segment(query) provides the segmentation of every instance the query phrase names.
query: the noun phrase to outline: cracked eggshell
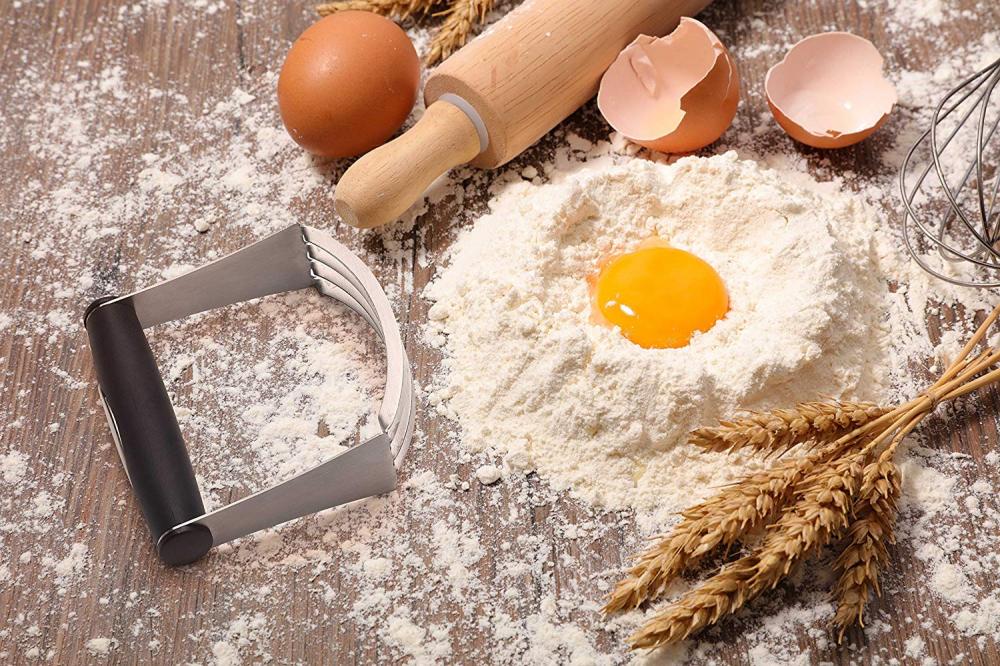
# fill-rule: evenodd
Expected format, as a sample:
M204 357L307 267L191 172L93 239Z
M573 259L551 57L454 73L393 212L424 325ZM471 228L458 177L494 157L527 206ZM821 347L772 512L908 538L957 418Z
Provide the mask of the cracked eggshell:
M869 136L884 123L897 100L895 88L882 74L884 60L870 41L847 32L830 32L807 37L793 46L782 61L770 69L765 80L765 93L774 118L786 133L801 143L818 148L839 148L857 143Z
M641 35L623 50L602 78L598 95L598 107L610 125L632 141L650 149L671 153L695 151L717 140L732 123L739 100L739 77L731 57L716 35L698 21L684 17L670 35L660 38Z

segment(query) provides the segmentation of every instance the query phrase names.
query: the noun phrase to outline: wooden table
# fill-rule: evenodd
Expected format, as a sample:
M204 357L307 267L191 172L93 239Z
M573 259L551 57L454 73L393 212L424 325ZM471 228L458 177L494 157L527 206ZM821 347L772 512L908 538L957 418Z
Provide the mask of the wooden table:
M194 265L255 238L254 230L224 215L202 236L167 212L136 217L134 208L113 206L139 187L144 153L169 154L169 146L185 143L201 154L233 144L249 130L238 121L226 129L187 121L210 112L238 86L266 97L286 47L313 18L307 3L246 0L190 3L173 0L140 4L78 0L0 3L0 240L0 452L10 478L0 480L0 662L204 663L238 654L248 663L375 663L401 660L403 654L387 639L386 612L368 626L351 613L360 594L343 572L340 538L360 541L350 512L302 521L278 531L285 565L255 563L262 546L242 546L184 570L160 567L116 456L98 402L83 329L76 322L87 301L109 291L125 292L149 282L181 257ZM593 512L561 495L553 499L539 478L509 479L488 489L473 482L478 459L462 452L445 423L421 411L421 441L407 464L406 477L429 470L436 481L473 480L471 491L452 493L450 509L462 531L475 534L485 552L469 569L482 581L492 581L503 544L515 544L532 563L510 597L486 589L466 605L397 582L390 606L406 605L417 625L451 625L449 662L534 661L509 640L504 652L491 639L490 613L503 608L515 622L539 615L544 596L583 605L556 614L587 628L596 649L623 662L622 635L599 630L597 579L609 580L638 544L632 517ZM888 33L882 3L841 1L719 0L702 18L735 48L747 94L740 110L740 127L754 127L768 112L760 94L764 73L781 51L755 47L837 27L870 37L896 65L915 70L936 65L937 54L1000 27L1000 4L978 0L956 0L970 14L912 34ZM943 663L1000 664L1000 648L992 638L965 637L948 622L952 610L903 573L920 570L909 545L896 551L897 565L876 615L882 629L840 647L803 628L788 640L813 662L866 663L894 657L911 664L903 642L919 635L928 655ZM426 250L436 258L453 238L454 227L484 208L483 197L437 205L404 238L412 257L401 265L383 258L379 241L336 225L328 195L282 204L309 224L324 224L375 262L382 281L394 287L418 381L428 382L438 357L416 335L428 308L418 293L435 269L412 259ZM997 394L991 390L966 410L929 425L928 442L972 457L962 475L999 486L998 471L983 460L997 445ZM224 313L155 337L157 351L172 354L203 335L233 342L250 358L267 354L247 340L273 333L273 325ZM729 663L750 663L754 642L740 631L753 622L727 623L696 648ZM428 514L408 511L406 495L390 500L387 519L413 534L413 552L427 556ZM198 466L225 463L197 453L211 437L233 442L234 457L249 436L221 415L215 431L199 430L189 442ZM191 388L190 368L170 387L179 406L224 415L226 396L202 395ZM830 156L834 166L873 174L881 168L870 143ZM566 121L565 128L596 140L608 132L591 106ZM563 135L547 138L516 162L515 169L546 160ZM564 526L594 520L594 538L566 539ZM312 176L333 185L344 164L315 167ZM113 135L112 154L93 154L90 138ZM998 587L996 573L981 573L973 581L980 591ZM67 121L79 111L95 123L81 127ZM474 183L481 193L494 175L482 173ZM813 166L829 156L801 150ZM966 516L957 533L971 532L975 518ZM516 503L522 506L519 521L505 518ZM333 325L334 315L320 315L320 325ZM782 588L778 597L791 599L795 590ZM291 561L308 549L305 565ZM93 215L107 215L106 231ZM84 155L95 165L73 163Z

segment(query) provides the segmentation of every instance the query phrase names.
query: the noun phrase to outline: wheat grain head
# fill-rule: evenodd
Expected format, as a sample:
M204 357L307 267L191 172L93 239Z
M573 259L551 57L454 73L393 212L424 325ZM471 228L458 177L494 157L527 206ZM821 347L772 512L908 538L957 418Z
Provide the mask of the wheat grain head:
M343 11L365 11L401 19L429 14L436 4L436 0L338 0L317 5L315 9L319 14L323 16Z
M774 587L787 576L793 566L843 532L848 525L852 504L862 482L864 452L852 451L839 458L819 464L797 486L795 503L776 520L759 549L727 566L662 612L645 623L629 640L632 649L659 647L682 640L734 612L761 593Z
M719 548L730 546L746 534L764 524L783 506L791 490L811 468L815 461L811 456L782 462L768 470L752 474L701 503L682 512L682 521L668 536L639 555L628 576L617 584L603 610L608 613L636 608L645 601L659 595L678 575L696 566L706 556Z
M794 409L777 409L765 412L752 412L732 420L721 421L719 426L697 429L690 434L689 442L704 449L716 452L729 452L746 448L750 448L767 453L782 453L797 444L813 441L821 443L831 441L889 412L889 409L871 403L839 401L823 402L815 401L799 403Z
M848 530L843 550L834 563L834 569L840 573L834 591L838 606L833 621L840 642L849 627L856 623L862 626L865 606L872 591L880 595L879 573L889 560L887 545L894 543L894 526L900 489L900 473L892 459L892 451L887 451L876 461L866 465L854 520Z
M468 40L474 27L478 24L482 23L495 4L495 0L453 0L451 6L442 12L444 19L439 29L433 38L426 60L428 65L434 64L446 58L452 53L463 46Z

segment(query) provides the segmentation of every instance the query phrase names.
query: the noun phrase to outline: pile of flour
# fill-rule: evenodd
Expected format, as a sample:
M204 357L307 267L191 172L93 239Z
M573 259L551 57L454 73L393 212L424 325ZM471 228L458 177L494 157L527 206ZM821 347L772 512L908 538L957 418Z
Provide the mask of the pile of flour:
M449 264L424 293L431 300L429 338L444 349L443 376L430 401L461 425L463 443L500 453L509 467L541 472L557 489L568 488L586 500L611 507L674 508L744 472L746 465L728 464L685 444L686 433L742 408L785 406L822 396L881 398L886 388L886 284L872 236L874 222L865 206L854 197L740 160L732 152L708 158L688 157L668 166L634 158L623 164L585 169L553 184L512 184L497 198L491 210L457 240ZM718 271L730 293L731 309L725 318L681 349L643 349L613 330L592 322L588 280L604 258L627 251L654 236L705 259Z

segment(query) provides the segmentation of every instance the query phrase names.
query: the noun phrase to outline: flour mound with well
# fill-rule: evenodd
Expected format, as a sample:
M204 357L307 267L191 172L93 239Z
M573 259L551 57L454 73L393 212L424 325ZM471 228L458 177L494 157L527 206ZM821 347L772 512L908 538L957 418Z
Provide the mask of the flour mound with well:
M555 488L567 488L585 500L610 507L673 511L758 464L751 460L724 460L686 445L686 433L746 408L778 407L823 396L880 399L889 381L882 369L886 355L885 282L871 238L874 222L861 201L828 185L766 169L729 153L708 158L689 157L667 166L635 159L623 165L585 169L553 184L512 184L494 201L491 210L458 238L446 269L425 289L430 301L428 338L443 349L442 369L430 401L459 424L463 441L477 449L495 450L510 468L540 472ZM606 258L631 250L654 236L695 254L714 266L729 290L731 309L724 319L680 349L643 349L593 320L588 280Z

